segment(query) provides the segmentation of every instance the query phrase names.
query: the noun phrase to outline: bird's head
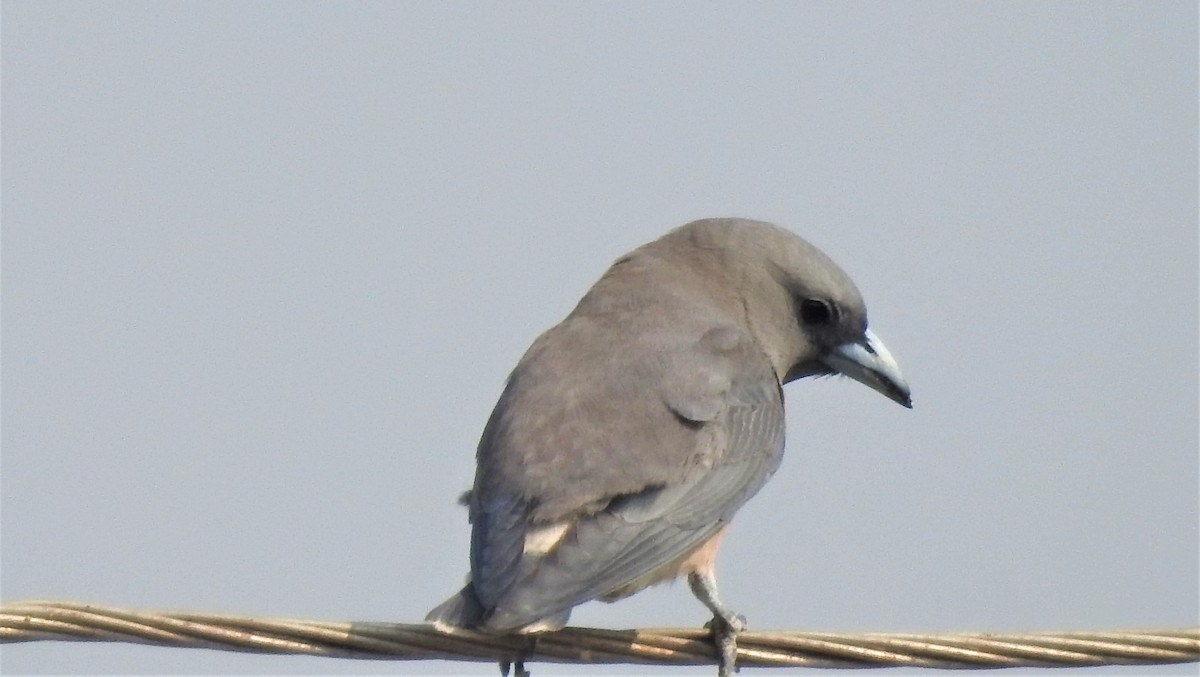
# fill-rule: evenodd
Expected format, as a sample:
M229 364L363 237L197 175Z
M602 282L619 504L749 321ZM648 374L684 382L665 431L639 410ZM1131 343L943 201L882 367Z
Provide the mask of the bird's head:
M696 239L714 252L721 251L722 265L740 291L749 329L771 359L782 384L811 375L842 374L868 386L904 406L911 408L910 392L898 365L882 341L869 329L864 302L855 284L827 255L794 233L767 223L742 219L714 219L689 224Z

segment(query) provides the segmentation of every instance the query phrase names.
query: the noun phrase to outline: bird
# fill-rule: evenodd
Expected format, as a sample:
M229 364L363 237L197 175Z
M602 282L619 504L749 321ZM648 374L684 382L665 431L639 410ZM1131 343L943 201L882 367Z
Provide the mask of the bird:
M573 608L590 600L616 601L656 583L686 576L691 591L708 609L721 677L736 671L736 639L747 623L719 599L714 560L720 543L738 509L762 488L780 465L786 443L782 385L810 376L842 374L911 409L910 390L893 355L869 327L862 297L849 276L818 248L782 226L743 218L710 218L687 223L617 259L563 320L537 337L511 373L478 442L474 485L463 497L471 524L470 575L464 588L427 614L426 621L440 628L462 627L503 634L534 634L564 627Z

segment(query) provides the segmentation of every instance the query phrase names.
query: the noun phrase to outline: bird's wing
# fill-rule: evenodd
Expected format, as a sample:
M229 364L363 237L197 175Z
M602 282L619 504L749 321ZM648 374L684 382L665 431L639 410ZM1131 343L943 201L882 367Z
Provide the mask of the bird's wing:
M729 326L708 331L699 341L655 359L660 368L653 397L626 403L661 410L652 423L669 429L646 445L644 425L616 420L604 421L612 437L651 455L638 471L630 469L609 479L611 486L621 487L587 508L545 525L529 519L536 506L500 491L476 499L473 572L477 594L492 611L485 624L495 629L516 629L598 597L631 592L658 579L719 530L740 506L762 486L778 466L783 447L784 422L780 387L764 355L743 332ZM546 531L547 546L530 547L531 524Z

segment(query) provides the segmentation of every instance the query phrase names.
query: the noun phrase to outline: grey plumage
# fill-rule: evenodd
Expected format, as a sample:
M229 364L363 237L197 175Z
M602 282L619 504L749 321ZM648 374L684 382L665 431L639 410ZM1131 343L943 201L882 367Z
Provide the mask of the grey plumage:
M717 600L710 553L691 562L727 525L739 507L762 487L779 465L785 442L781 384L806 376L841 371L909 407L908 390L892 358L868 329L863 301L851 280L819 250L788 231L765 223L740 219L710 219L687 224L617 260L565 320L538 338L517 365L483 433L477 452L477 476L467 501L472 526L471 579L463 590L428 615L427 621L504 632L531 632L562 627L574 606L593 599L615 600L665 578L693 572L693 588L727 625L738 625Z

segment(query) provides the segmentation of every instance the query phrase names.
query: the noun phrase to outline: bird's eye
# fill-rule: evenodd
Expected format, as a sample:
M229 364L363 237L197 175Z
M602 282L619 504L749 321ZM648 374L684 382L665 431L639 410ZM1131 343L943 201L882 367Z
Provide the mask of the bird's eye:
M803 300L800 304L800 317L805 324L814 325L827 325L836 321L837 310L830 302L820 299L811 298Z

